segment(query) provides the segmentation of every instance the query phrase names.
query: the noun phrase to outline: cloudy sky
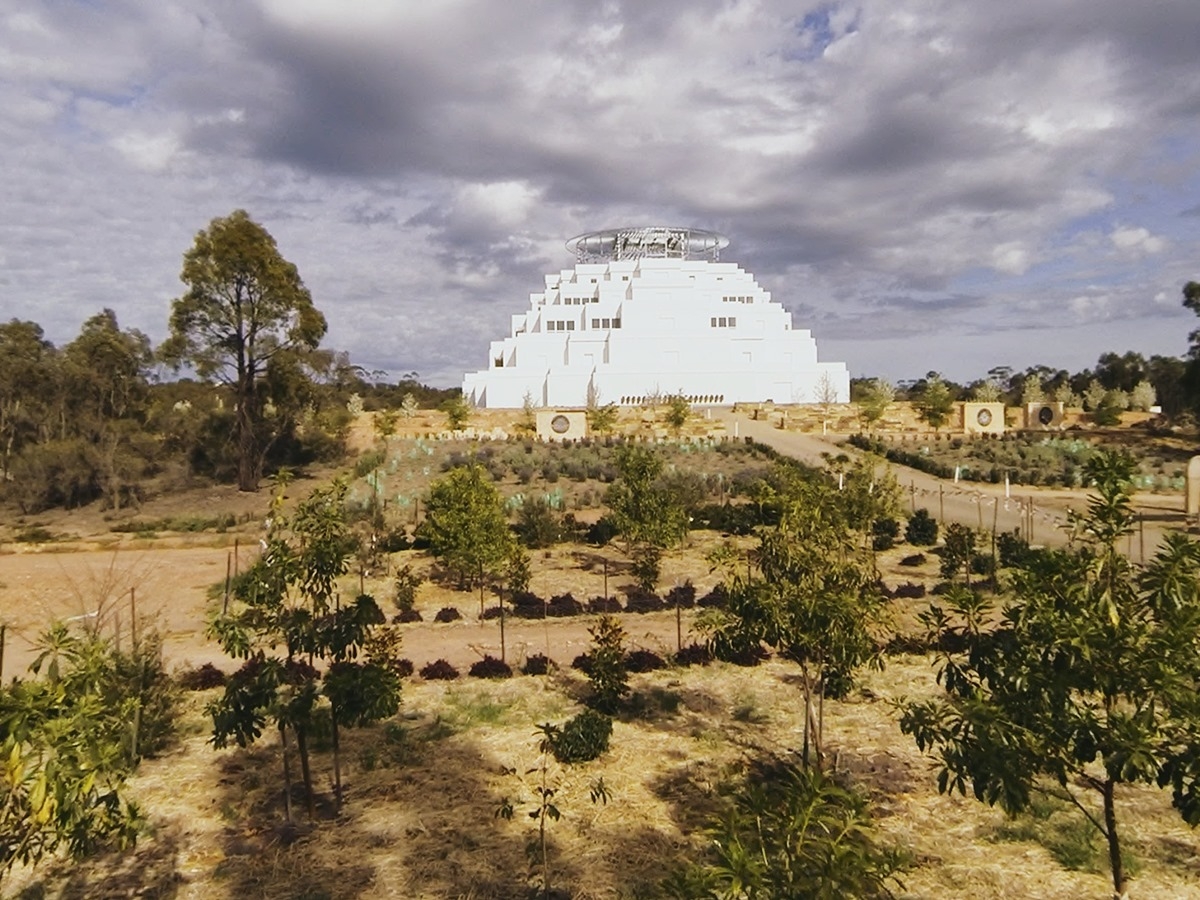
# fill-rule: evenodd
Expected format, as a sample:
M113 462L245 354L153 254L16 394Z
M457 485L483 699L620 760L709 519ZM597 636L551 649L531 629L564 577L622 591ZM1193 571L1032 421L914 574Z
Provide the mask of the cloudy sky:
M273 234L331 322L327 342L366 367L452 385L486 363L488 339L499 338L547 273L573 264L562 242L580 232L622 224L679 224L719 230L731 239L723 258L743 265L816 336L822 359L847 360L854 375L978 377L993 365L1083 368L1109 349L1181 355L1196 320L1180 306L1182 283L1200 276L1200 4L1194 0L865 0L857 3L745 0L0 0L0 318L34 318L56 344L71 340L86 317L111 306L122 324L163 339L184 251L209 220L243 207Z

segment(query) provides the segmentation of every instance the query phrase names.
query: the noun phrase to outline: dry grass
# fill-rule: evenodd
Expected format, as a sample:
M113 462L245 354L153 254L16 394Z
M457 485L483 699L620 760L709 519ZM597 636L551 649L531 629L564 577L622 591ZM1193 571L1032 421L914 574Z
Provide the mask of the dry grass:
M406 683L403 713L391 723L352 733L343 740L348 802L341 817L288 827L283 824L279 752L270 738L250 751L207 748L198 699L188 720L193 731L166 758L145 763L133 786L154 824L154 833L130 856L43 872L45 896L223 898L466 898L496 900L520 897L534 874L529 853L537 824L528 818L538 757L534 727L539 721L562 721L577 710L583 682L576 673L562 672L548 678L516 678L508 682ZM616 722L610 752L593 763L571 767L550 764L563 819L550 823L552 880L580 900L642 896L676 862L698 852L705 817L719 806L721 790L750 758L796 750L801 740L799 692L791 664L774 660L751 670L721 664L635 676L633 687L651 700L640 705L650 712ZM931 765L897 729L893 700L935 690L928 659L897 656L883 672L870 672L847 701L828 703L826 740L841 769L873 796L882 835L912 852L916 865L905 877L902 898L1071 898L1108 896L1109 886L1102 860L1097 871L1068 871L1037 841L1007 839L1003 816L971 800L937 795ZM1149 898L1200 898L1200 868L1195 835L1179 822L1162 791L1124 788L1119 807L1137 871L1133 896ZM329 816L331 767L328 753L318 753L316 773L324 815ZM589 784L602 775L614 795L608 806L588 801ZM504 796L518 803L518 815L509 823L493 817Z

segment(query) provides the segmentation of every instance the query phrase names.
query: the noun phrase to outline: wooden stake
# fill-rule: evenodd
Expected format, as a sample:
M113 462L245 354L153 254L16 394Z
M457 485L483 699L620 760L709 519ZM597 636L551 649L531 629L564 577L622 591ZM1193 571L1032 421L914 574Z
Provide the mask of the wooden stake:
M1140 561L1144 565L1146 560L1145 545L1144 514L1139 514L1138 520L1139 526ZM2 648L2 643L0 643L0 648Z
M2 683L3 677L3 666L5 642L7 625L5 624L0 624L0 683Z
M231 551L227 555L227 568L225 580L223 611L222 616L227 615L231 588L231 576L233 560L233 555Z
M939 521L944 521L945 517L944 508L944 484L939 483Z
M130 593L130 610L131 636L134 651L136 652L138 645L137 623L136 610L136 589L131 586Z

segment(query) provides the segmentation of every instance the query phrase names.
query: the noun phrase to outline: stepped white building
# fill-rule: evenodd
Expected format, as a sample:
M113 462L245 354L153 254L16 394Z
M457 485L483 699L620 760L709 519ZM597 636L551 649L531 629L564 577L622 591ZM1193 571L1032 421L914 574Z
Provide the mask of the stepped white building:
M720 251L729 241L717 233L686 228L654 227L605 230L574 237L566 246L576 254L576 267L545 276L544 290L530 295L529 309L512 317L510 336L491 343L489 368L464 376L463 396L477 407L520 408L528 395L537 406L583 407L591 390L600 403L639 404L649 395L683 394L696 404L773 401L779 403L847 402L850 376L844 363L818 362L816 344L809 331L792 327L791 315L737 265L718 261Z

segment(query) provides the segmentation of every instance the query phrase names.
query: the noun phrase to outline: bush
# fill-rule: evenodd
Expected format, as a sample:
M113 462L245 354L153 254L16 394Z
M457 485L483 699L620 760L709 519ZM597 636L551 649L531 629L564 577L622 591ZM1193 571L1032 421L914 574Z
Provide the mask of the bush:
M377 550L383 553L392 553L404 551L411 547L411 542L404 526L398 526L387 531L380 536L376 545Z
M1021 536L1019 529L1014 529L1010 532L1002 532L997 535L997 548L1000 565L1004 567L1020 566L1027 562L1030 556L1030 543Z
M905 541L915 546L931 546L937 542L938 534L938 524L924 507L915 511L908 521L905 533Z
M534 654L526 659L525 663L522 668L523 674L532 676L543 675L547 675L555 665L551 659L543 654Z
M892 597L896 599L920 599L925 597L927 592L926 588L923 584L908 582L897 587L892 593Z
M815 770L804 768L793 761L769 761L755 765L726 808L712 819L707 863L689 865L662 883L664 896L679 898L710 897L770 897L775 898L836 897L878 898L892 896L889 885L908 860L899 850L877 845L867 799Z
M627 671L638 673L653 671L665 668L668 664L659 655L648 649L636 649L625 656L625 667Z
M398 677L411 677L414 671L414 665L412 661L406 658L402 658L395 661L392 668Z
M919 553L917 554L909 555L904 557L900 560L899 565L905 567L918 567L922 565L926 562L926 555Z
M501 618L502 610L500 604L495 606L487 607L481 616L481 620L489 620Z
M427 664L420 669L420 676L426 680L453 680L459 678L459 672L454 666L444 659L439 659L435 661Z
M645 613L661 611L667 607L661 597L651 592L638 589L630 592L627 598L626 611L634 613Z
M710 664L712 660L712 653L706 644L692 643L681 648L674 656L675 662L681 666L704 665Z
M461 614L455 607L444 607L436 613L434 620L436 622L443 623L457 621L463 619Z
M588 602L587 607L587 611L594 614L607 613L616 613L621 612L623 608L620 602L614 597L606 597L594 596Z
M490 655L486 655L481 659L472 664L468 672L471 677L491 679L502 679L511 678L513 673L511 667L505 662Z
M615 522L608 516L603 516L587 529L586 536L587 543L597 546L607 545L616 537L619 532Z
M552 597L545 611L547 616L554 617L564 617L578 615L584 611L584 606L569 593Z
M593 671L592 655L586 652L576 656L571 663L571 668L590 676Z
M537 499L528 498L522 505L517 515L516 531L524 545L532 549L542 549L550 547L561 541L563 529L557 513L550 505L547 498Z
M225 686L227 679L226 674L221 670L210 663L205 663L199 667L186 669L178 673L175 677L176 682L180 688L190 691L198 691Z
M897 520L891 517L876 519L872 524L872 545L874 550L879 551L888 550L894 545L900 530Z
M607 751L612 730L612 720L606 715L589 709L585 710L566 722L552 741L552 751L556 759L561 763L578 763L594 760Z
M402 624L406 623L419 622L423 621L422 613L414 609L401 612L394 616L392 620L393 624Z
M729 597L728 592L723 584L717 584L709 593L699 599L697 605L702 608L714 608L723 609L727 607Z
M667 606L671 608L682 608L687 609L695 606L696 598L696 590L694 585L689 581L683 585L679 585L671 589L668 593L666 599Z

